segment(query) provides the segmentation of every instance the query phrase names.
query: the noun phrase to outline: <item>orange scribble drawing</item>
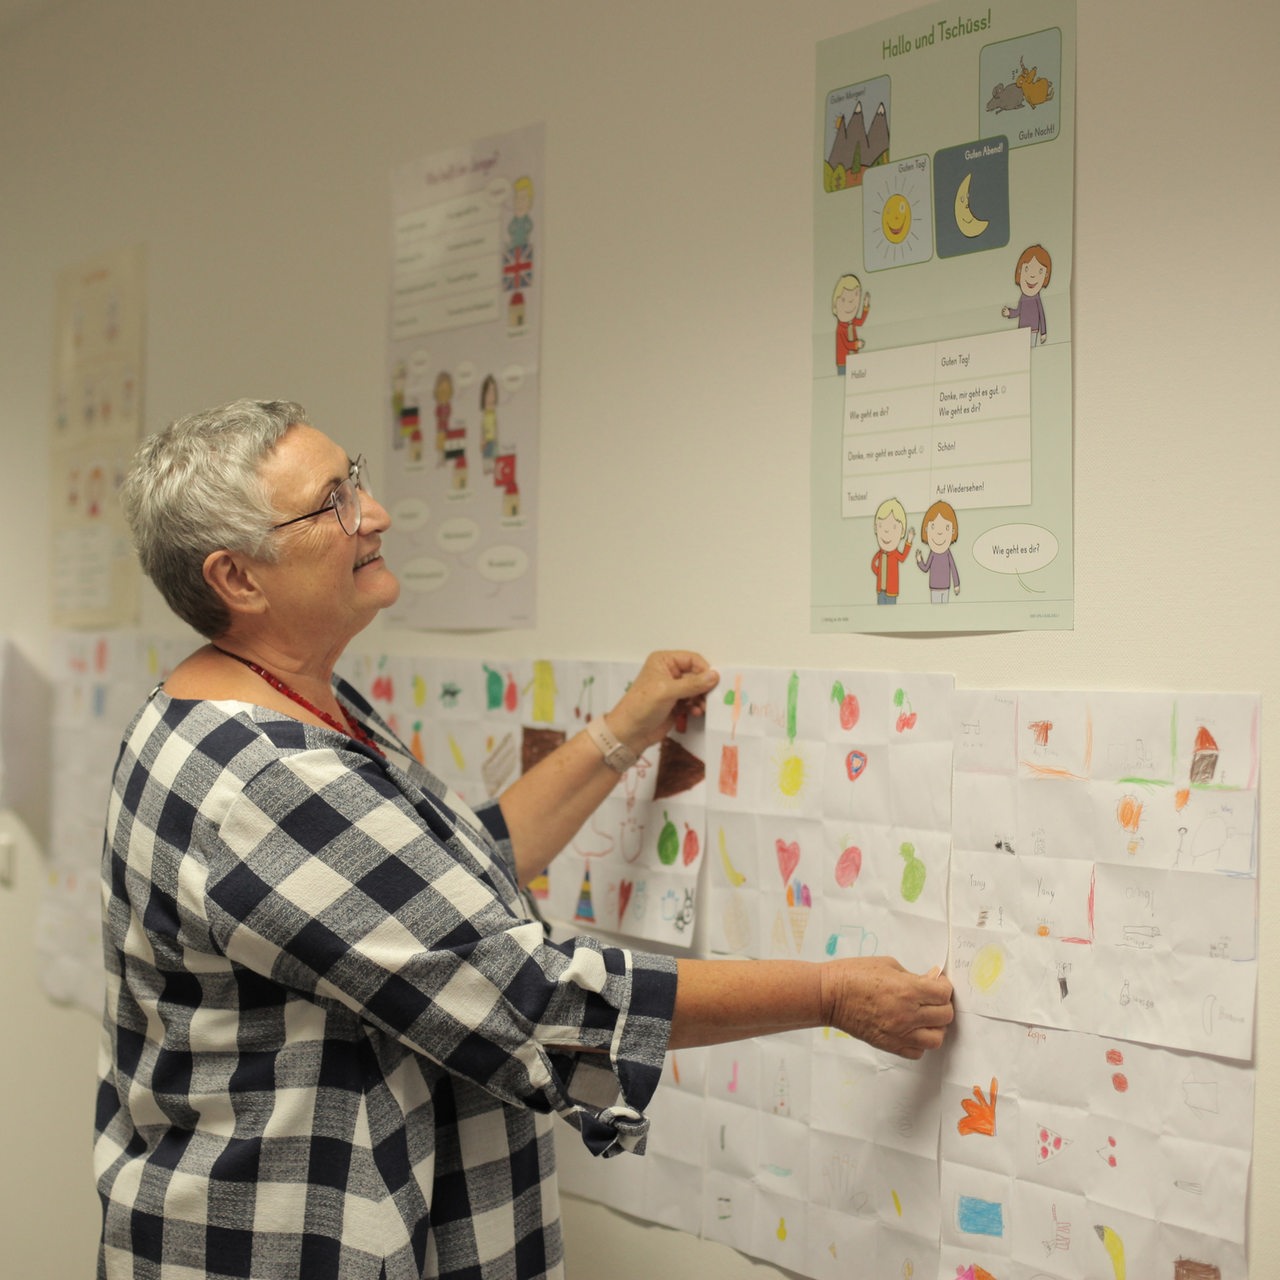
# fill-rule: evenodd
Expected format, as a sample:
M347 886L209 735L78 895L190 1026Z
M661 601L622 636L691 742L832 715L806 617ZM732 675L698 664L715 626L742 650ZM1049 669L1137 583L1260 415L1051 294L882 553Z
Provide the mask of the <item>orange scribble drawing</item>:
M1049 735L1053 728L1053 722L1042 720L1031 722L1028 726L1033 735L1033 740L1036 746L1044 746L1048 744Z
M1122 829L1131 833L1136 833L1139 828L1143 810L1143 803L1131 795L1125 795L1117 804L1117 819Z
M979 1134L987 1136L994 1136L996 1129L996 1106L998 1086L997 1078L992 1077L989 1098L985 1097L980 1086L973 1086L973 1098L962 1099L961 1105L966 1115L957 1124L958 1132L962 1135Z

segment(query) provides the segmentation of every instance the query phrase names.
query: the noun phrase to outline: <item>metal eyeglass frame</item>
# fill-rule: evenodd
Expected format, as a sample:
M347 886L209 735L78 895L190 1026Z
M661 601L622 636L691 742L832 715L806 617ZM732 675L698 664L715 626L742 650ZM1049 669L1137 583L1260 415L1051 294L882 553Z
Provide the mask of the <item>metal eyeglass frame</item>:
M271 526L273 531L322 515L330 510L334 512L343 531L349 536L354 536L359 530L362 518L360 492L369 492L361 480L361 474L365 466L365 458L362 454L350 463L348 477L337 485L325 503L318 509ZM343 506L354 506L354 527L348 529L343 517ZM345 488L349 493L351 499L339 498Z

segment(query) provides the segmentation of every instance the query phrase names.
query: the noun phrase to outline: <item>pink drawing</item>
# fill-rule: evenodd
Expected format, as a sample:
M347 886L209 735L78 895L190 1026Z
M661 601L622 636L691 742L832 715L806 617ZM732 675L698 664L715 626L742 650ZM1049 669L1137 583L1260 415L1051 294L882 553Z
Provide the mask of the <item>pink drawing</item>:
M775 842L778 865L784 886L788 883L798 866L800 859L800 847L797 841L787 842L779 838Z
M862 850L855 845L850 845L840 855L837 861L834 875L838 885L845 888L850 887L855 883L861 871L862 865Z

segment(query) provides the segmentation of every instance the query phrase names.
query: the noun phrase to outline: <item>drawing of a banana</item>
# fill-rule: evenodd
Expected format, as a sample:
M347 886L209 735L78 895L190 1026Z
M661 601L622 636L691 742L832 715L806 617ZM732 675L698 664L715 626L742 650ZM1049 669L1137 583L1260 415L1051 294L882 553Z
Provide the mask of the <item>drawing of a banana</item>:
M734 887L739 887L746 882L746 876L735 868L729 856L725 834L722 825L718 830L718 846L725 874L730 884Z
M1095 1225L1094 1229L1108 1254L1112 1263L1116 1280L1126 1280L1126 1267L1124 1246L1121 1236L1108 1226Z

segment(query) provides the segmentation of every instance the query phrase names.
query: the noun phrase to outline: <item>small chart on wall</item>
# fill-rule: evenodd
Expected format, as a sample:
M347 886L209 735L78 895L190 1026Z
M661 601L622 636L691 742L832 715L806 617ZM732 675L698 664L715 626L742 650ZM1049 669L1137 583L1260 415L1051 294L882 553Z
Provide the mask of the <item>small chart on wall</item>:
M1073 622L1071 324L1075 12L1072 0L996 4L959 17L953 5L927 7L817 46L811 487L811 629L815 632L910 632L1072 628Z

